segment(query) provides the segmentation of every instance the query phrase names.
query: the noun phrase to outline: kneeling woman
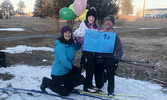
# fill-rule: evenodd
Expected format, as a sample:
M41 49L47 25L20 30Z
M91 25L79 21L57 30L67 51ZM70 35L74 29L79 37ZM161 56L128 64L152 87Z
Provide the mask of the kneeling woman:
M75 50L79 50L81 46L82 45L78 43L74 43L74 41L72 35L72 29L68 26L63 26L61 30L61 36L56 40L54 52L55 59L52 68L51 73L51 77L52 79L45 77L42 79L42 83L40 87L42 91L46 92L45 90L46 88L50 88L53 91L63 96L67 96L75 89L73 88L84 83L84 78L81 74L81 72L80 68L74 66L73 64L75 57Z

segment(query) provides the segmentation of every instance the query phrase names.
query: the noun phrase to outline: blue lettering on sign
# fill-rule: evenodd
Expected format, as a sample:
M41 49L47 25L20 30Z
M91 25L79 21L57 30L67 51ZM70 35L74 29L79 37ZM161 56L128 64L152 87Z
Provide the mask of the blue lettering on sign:
M103 35L104 39L110 40L108 39L110 39L110 35L109 37L106 33Z
M83 51L97 52L100 53L113 53L114 50L116 37L116 33L109 32L105 32L101 33L100 31L90 30L86 30L85 33L83 48Z

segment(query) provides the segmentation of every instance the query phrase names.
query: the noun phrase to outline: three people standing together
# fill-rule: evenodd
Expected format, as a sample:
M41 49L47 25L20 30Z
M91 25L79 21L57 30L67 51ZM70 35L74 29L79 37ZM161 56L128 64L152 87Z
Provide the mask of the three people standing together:
M117 65L122 56L123 55L122 50L121 42L118 35L116 35L115 44L113 53L103 53L86 51L82 51L81 63L81 67L85 68L86 72L85 79L81 74L81 69L73 65L74 60L75 56L75 50L81 49L80 48L82 44L83 46L85 30L88 29L104 32L110 32L115 33L115 29L114 31L113 26L115 24L115 20L113 16L107 16L104 21L104 29L100 29L100 27L95 23L96 21L96 10L95 8L91 8L87 13L86 18L86 20L81 22L79 28L74 31L74 35L76 38L76 44L74 41L72 35L72 30L69 26L64 26L61 30L61 36L56 40L54 52L55 60L52 67L51 75L52 79L50 79L46 77L43 78L42 83L40 87L43 92L46 88L50 88L53 91L61 95L65 96L69 95L69 93L73 91L76 86L83 84L83 90L87 92L95 92L100 91L104 84L106 78L108 81L108 85L107 92L108 90L108 95L113 95L114 91L114 74L117 68ZM95 77L95 87L92 82L93 80L93 74Z

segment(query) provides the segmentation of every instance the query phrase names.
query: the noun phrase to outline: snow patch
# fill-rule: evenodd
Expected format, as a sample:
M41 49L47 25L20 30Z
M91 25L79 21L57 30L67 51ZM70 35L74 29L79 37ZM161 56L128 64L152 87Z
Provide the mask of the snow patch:
M22 28L0 28L0 31L24 31L24 29Z
M161 29L163 28L158 28L154 27L156 28L148 27L150 28L138 28L142 30L151 29Z
M20 53L28 52L41 50L44 51L52 51L52 53L54 49L49 47L34 47L23 45L18 45L15 47L8 47L4 50L0 50L1 51L11 53L11 54Z

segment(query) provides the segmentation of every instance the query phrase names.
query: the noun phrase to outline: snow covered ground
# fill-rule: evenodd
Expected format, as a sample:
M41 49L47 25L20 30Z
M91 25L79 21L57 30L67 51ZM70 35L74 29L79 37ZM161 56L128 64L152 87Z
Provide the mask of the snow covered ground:
M24 31L24 29L22 28L0 28L0 31Z
M13 79L6 81L0 80L0 88L4 88L9 81L11 82L13 87L17 88L32 89L40 90L39 87L44 76L50 77L51 67L52 66L39 66L19 65L12 65L12 66L5 68L0 68L0 73L6 73L11 74L15 76ZM128 79L115 76L116 80L115 85L115 93L121 94L142 95L144 94L147 95L141 98L128 97L124 97L122 96L120 97L128 100L167 100L167 95L162 92L162 88L159 84L155 84L150 82L137 80L132 79ZM21 46L7 48L4 50L0 50L10 53L19 53L18 51L22 52L26 52L36 50L43 50L47 52L48 51L53 51L53 48L43 47L39 47L36 49L34 49L38 47L34 47L23 46L19 45ZM24 99L25 100L62 100L62 98L58 97L49 96L45 95L42 95L35 97L30 96L25 94L21 94L21 95ZM12 96L9 96L0 92L0 99L4 98L6 95L7 99L5 100L22 100L22 98L17 94L11 93L10 95ZM74 95L76 94L71 94L71 95L67 97L72 98L76 100L97 100L97 98L88 97L84 96ZM106 91L107 86L107 82L104 87L101 89L104 91ZM82 85L75 88L81 89L84 87ZM54 93L48 89L46 90L50 93ZM82 74L85 75L85 73Z

